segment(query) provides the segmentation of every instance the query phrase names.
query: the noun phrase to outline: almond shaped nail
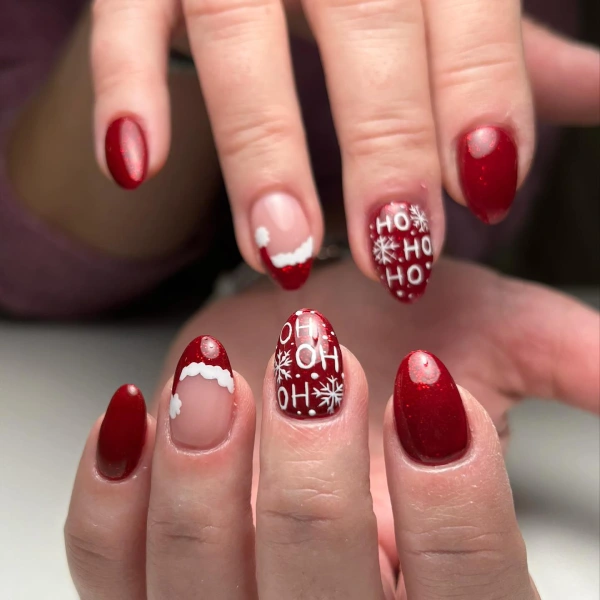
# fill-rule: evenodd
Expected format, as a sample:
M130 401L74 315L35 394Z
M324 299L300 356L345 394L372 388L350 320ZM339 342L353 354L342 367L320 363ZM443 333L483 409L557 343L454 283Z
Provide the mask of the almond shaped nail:
M396 426L399 438L405 451L415 460L423 464L434 465L447 464L460 458L466 452L469 442L469 427L462 399L454 380L441 360L432 354L421 350L417 350L408 354L399 366L394 386L394 410Z
M145 136L142 128L133 117L121 117L112 122L106 131L105 146L106 161L108 169L116 183L124 189L133 190L143 183L147 176L148 164L148 151Z
M213 448L225 440L229 434L233 411L234 380L229 358L222 344L212 336L204 335L196 338L186 347L179 361L175 371L169 408L171 435L174 442L180 446L201 450Z
M408 202L391 202L373 212L369 225L369 237L373 262L382 284L394 298L405 303L412 303L424 294L429 280L433 263L433 249L429 226L429 219L424 209L416 204Z
M96 459L96 466L101 475L107 479L114 480L123 480L131 474L138 464L146 440L147 416L146 407L143 395L137 387L131 384L126 384L117 389L112 398L107 409L98 435Z
M458 165L461 184L466 201L473 214L486 224L495 224L503 220L510 209L515 198L518 180L518 154L517 147L511 135L502 128L493 126L484 126L467 133L459 140L457 151Z
M344 375L341 349L335 333L329 321L317 311L309 309L301 309L290 316L282 328L276 348L274 368L278 405L282 412L288 416L299 419L310 419L327 417L336 414L342 406L344 391Z
M251 217L255 240L263 265L272 278L285 290L296 290L305 283L312 267L314 246L309 224L298 200L286 193L272 193L258 200L253 207Z

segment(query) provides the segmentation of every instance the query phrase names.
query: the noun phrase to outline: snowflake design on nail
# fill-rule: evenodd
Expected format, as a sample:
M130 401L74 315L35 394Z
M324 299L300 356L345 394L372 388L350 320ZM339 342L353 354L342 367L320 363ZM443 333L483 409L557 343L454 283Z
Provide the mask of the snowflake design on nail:
M182 402L177 394L171 396L169 408L169 414L171 419L175 419L179 415L181 410Z
M392 236L379 236L375 242L372 251L376 261L380 264L384 265L392 263L396 258L395 251L400 247L398 245Z
M319 406L327 406L327 414L333 414L335 407L339 407L341 403L343 395L343 383L338 381L337 377L333 376L327 377L327 382L322 384L320 388L313 389L313 394L319 399L323 399Z
M289 350L285 351L279 350L277 353L275 362L274 366L274 370L278 385L283 379L287 380L291 378L290 369L292 362Z
M410 217L413 224L419 231L423 233L429 231L428 224L428 220L426 214L419 207L415 205L411 205L409 211L410 209Z

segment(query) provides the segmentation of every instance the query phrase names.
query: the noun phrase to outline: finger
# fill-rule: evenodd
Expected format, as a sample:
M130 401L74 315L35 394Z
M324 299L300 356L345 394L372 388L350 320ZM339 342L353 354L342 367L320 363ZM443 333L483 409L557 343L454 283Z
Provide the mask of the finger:
M537 113L541 118L567 124L582 125L592 125L600 123L600 54L598 49L563 37L526 18L523 22L523 37L526 62L533 90Z
M439 253L444 238L444 220L441 199L440 171L430 96L423 15L420 0L374 0L329 1L305 0L304 7L318 42L324 64L337 133L340 141L344 171L344 188L349 240L356 263L367 276L376 276L397 300L411 303L425 292L432 265L434 252Z
M518 186L522 183L530 167L534 149L534 127L532 101L522 49L520 1L516 0L499 3L490 3L483 0L439 0L425 2L431 75L440 154L445 188L454 199L463 204L467 204L473 213L484 222L493 224L502 220L510 209Z
M370 493L366 380L359 364L349 352L341 349L329 322L317 312L304 309L293 314L283 326L276 349L274 368L268 368L265 380L261 440L260 476L257 503L257 578L261 600L313 598L343 598L349 600L383 599L383 591L378 560L377 531Z
M283 8L279 0L183 0L194 59L200 73L205 98L232 208L238 245L246 261L259 271L261 259L266 270L284 289L297 289L307 280L314 251L320 243L322 232L321 214L312 177L298 102L296 97Z
M394 515L396 540L408 598L412 600L441 600L450 596L468 600L497 597L518 600L533 600L537 597L529 577L525 546L516 520L511 491L496 430L485 410L464 390L459 391L444 365L434 356L418 350L408 355L400 366L396 380L393 401L386 412L384 438L387 474Z
M91 46L92 73L95 92L95 131L97 160L102 169L109 172L118 184L127 189L134 189L144 181L148 173L155 174L165 163L170 142L170 120L168 90L166 78L168 45L175 17L175 4L173 0L159 0L152 2L133 0L95 0L93 7L93 30Z
M135 386L125 385L116 391L104 416L93 427L87 441L78 469L64 531L67 557L72 577L80 597L84 600L146 600L145 571L145 531L150 482L150 471L155 430L154 420L147 415L143 396Z
M508 327L501 327L499 343L510 351L506 372L515 372L517 376L504 382L505 389L518 397L538 397L562 400L580 408L600 413L600 381L598 377L598 366L600 362L600 315L597 311L568 296L542 286L515 280L506 280L498 291Z
M252 394L245 380L232 372L226 352L217 339L202 335L191 342L182 355L176 369L171 392L165 389L159 403L157 434L153 464L152 487L148 513L147 549L148 599L188 598L192 589L194 597L216 600L251 600L256 597L254 559L254 531L250 502L255 413Z

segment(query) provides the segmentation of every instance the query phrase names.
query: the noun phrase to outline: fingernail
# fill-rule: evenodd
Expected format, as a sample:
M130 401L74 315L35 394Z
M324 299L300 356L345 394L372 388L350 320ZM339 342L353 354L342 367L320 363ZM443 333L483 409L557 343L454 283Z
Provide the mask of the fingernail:
M381 282L397 300L407 303L413 302L425 293L433 264L433 250L430 233L428 216L421 206L407 202L392 202L375 211L369 224L369 235L373 260Z
M296 199L286 193L272 193L258 200L252 208L251 221L255 239L264 267L271 276L284 290L295 290L302 286L308 278L313 260L313 241L308 222L300 204Z
M344 387L344 376L341 350L336 335L327 319L315 310L303 309L291 315L282 328L276 348L274 367L278 403L281 410L288 416L300 419L327 417L336 414L342 406Z
M216 338L206 335L196 338L187 346L178 363L174 376L169 411L172 438L177 445L199 450L207 450L215 447L225 440L229 434L233 411L234 380L229 358L222 344Z
M106 162L109 170L116 183L122 187L129 190L137 188L146 179L148 164L148 154L145 136L141 127L133 117L122 117L112 122L106 131L105 146Z
M459 174L464 195L470 209L479 219L487 224L496 224L505 218L515 198L518 176L518 155L516 145L512 137L507 131L495 126L484 126L476 129L466 134L460 139L457 150Z
M394 408L396 428L403 448L415 460L426 465L440 465L449 463L460 458L466 451L469 441L469 430L467 418L460 394L452 377L442 362L432 354L420 350L409 353L403 360L396 375L394 391Z
M112 480L122 480L128 477L137 466L145 443L147 422L146 415L146 405L142 394L136 386L129 384L120 387L114 394L107 409L100 429L97 443L96 464L98 470L103 477Z

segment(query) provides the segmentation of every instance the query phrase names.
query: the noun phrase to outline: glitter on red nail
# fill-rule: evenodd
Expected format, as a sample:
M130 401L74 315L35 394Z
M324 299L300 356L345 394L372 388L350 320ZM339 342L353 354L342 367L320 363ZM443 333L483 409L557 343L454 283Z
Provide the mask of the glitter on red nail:
M488 126L479 128L464 135L458 143L458 166L462 188L469 208L479 219L488 224L496 224L505 218L515 198L518 178L518 152L515 142L508 132L498 127Z
M131 117L122 117L112 122L107 131L105 142L105 150L107 166L116 183L122 187L131 190L136 188L146 179L148 164L148 152L144 133L140 125Z
M400 441L405 450L413 459L424 464L433 465L447 464L461 458L466 451L469 441L469 430L467 418L460 394L452 377L442 362L432 354L420 350L409 353L403 360L398 370L394 390L394 409L396 426Z

